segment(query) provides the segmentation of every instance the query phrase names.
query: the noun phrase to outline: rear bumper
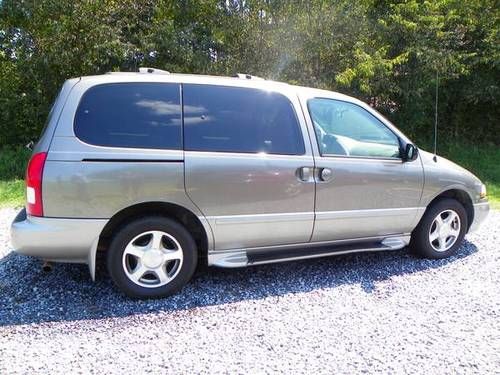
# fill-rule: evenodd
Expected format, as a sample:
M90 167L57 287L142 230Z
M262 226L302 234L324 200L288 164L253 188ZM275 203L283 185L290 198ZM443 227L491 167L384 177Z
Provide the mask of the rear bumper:
M14 220L11 226L11 241L15 251L21 254L58 262L86 263L93 267L93 256L95 252L100 233L107 222L105 219L73 219L51 218L27 216L24 208Z
M485 220L487 217L490 210L490 207L488 202L480 202L482 203L477 203L473 205L474 209L474 218L472 223L469 229L469 233L476 231Z

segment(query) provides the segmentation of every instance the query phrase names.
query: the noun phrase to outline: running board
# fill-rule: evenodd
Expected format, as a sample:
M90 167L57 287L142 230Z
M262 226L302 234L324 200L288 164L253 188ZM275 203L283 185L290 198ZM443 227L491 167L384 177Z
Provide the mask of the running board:
M370 251L379 251L392 250L392 248L383 244L374 242L367 242L369 243L357 244L347 244L332 246L324 246L316 248L302 249L280 250L270 252L258 251L248 253L248 265L253 265L278 262L320 257L334 255Z
M302 246L296 245L291 245L284 247L279 247L233 250L213 253L208 255L209 265L227 268L231 268L296 260L322 257L336 255L364 252L385 251L403 249L409 242L409 236L402 236L400 237L389 237L382 240L374 241L341 242L327 244Z

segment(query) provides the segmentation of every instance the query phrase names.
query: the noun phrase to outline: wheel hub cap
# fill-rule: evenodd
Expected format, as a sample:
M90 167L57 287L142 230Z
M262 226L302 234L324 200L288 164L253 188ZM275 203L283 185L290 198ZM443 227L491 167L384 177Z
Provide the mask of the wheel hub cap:
M181 269L183 262L183 250L179 242L171 235L165 232L156 230L141 233L132 239L128 244L124 250L122 258L122 263L125 274L130 280L141 287L154 288L162 286L170 282L177 276Z
M441 252L449 250L456 242L459 236L461 227L461 223L459 215L453 210L449 209L441 212L436 216L431 225L429 233L429 241L434 250Z
M157 268L163 263L163 253L158 250L152 249L154 250L150 250L146 251L142 258L142 261L145 266L152 269Z

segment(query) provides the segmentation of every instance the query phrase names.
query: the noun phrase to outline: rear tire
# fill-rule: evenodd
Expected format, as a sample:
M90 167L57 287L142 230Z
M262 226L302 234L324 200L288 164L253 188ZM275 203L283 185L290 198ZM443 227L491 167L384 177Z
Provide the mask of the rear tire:
M109 274L118 288L130 297L142 299L165 297L176 293L190 280L196 268L197 262L197 251L195 242L184 226L169 218L158 216L150 216L133 221L125 225L116 233L111 242L107 256L107 265Z
M411 237L410 246L411 250L416 254L423 257L431 259L440 259L448 257L456 253L462 242L468 227L467 216L466 210L461 203L453 199L447 198L438 201L429 207L423 216L420 222L413 232Z

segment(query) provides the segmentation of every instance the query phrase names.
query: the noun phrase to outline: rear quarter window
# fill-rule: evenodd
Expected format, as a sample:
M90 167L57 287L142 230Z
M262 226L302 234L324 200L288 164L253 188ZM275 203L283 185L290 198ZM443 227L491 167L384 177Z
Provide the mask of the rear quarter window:
M75 135L81 140L89 144L101 146L133 148L182 149L182 136L180 90L179 84L161 83L119 83L117 84L106 84L95 86L86 91L80 102L75 115L74 127Z

